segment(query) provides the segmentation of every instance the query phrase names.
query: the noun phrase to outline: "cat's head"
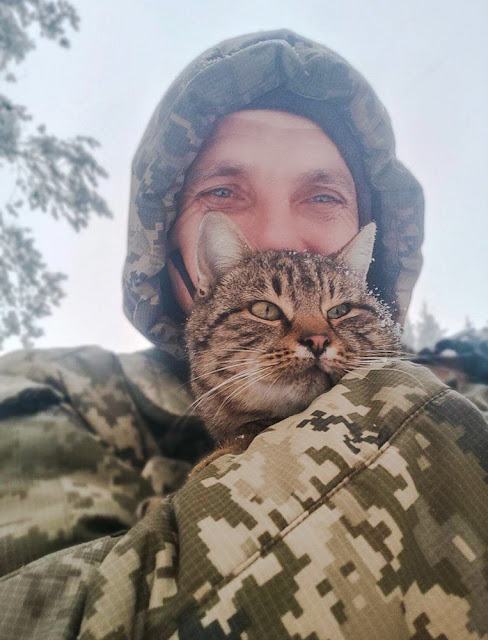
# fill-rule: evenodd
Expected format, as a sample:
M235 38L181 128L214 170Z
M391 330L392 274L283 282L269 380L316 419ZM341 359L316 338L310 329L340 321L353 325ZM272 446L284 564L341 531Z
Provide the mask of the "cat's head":
M331 388L348 371L378 358L393 356L398 346L394 325L384 304L368 291L366 277L372 257L375 233L375 223L368 224L337 254L329 256L273 250L255 253L235 224L224 213L210 212L202 220L197 245L198 286L193 308L187 324L186 336L190 360L193 390L198 399L198 409L214 437L222 439L230 422L236 430L242 425L258 420L271 422L304 409L315 397Z

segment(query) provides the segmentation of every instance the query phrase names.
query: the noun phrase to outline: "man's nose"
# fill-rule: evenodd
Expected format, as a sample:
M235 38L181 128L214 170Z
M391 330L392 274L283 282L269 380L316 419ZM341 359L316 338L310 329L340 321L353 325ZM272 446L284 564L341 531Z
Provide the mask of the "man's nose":
M281 208L274 207L267 209L261 209L256 216L252 231L252 239L253 243L258 250L274 249L279 250L291 250L302 251L306 248L295 226L295 222L291 213L285 206Z
M324 334L313 334L302 338L300 341L301 344L309 348L316 357L320 356L323 352L326 347L330 344L330 340L328 336Z

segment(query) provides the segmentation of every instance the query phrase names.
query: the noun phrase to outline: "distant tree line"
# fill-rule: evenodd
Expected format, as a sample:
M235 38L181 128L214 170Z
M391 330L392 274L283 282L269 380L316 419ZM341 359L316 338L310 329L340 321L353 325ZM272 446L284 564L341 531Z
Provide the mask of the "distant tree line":
M417 321L413 322L408 316L403 329L402 343L411 350L418 352L425 348L429 349L433 349L437 342L446 336L446 331L439 323L430 311L426 302L424 301ZM470 318L466 317L463 332L474 332L475 328Z

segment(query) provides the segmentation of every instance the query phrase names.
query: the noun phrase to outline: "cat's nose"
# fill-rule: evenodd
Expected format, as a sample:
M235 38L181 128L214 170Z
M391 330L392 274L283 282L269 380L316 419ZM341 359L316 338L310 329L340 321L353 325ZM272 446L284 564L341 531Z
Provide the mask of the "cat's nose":
M330 344L330 340L328 336L323 334L316 334L307 336L300 341L303 345L309 348L316 357L320 356L323 352L326 347Z

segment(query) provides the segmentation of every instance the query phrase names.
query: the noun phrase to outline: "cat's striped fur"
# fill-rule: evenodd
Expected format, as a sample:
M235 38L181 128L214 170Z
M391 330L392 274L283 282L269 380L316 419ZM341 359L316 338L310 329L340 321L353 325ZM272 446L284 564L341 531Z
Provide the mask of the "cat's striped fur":
M397 332L386 307L368 289L366 280L374 239L374 228L361 233L336 257L275 250L253 253L234 224L224 214L212 213L206 215L202 224L197 259L200 277L197 296L187 326L186 335L191 367L192 388L196 398L195 407L218 444L225 446L243 436L246 444L265 426L305 409L315 397L331 388L346 372L381 358L396 356L398 348ZM283 314L278 319L270 320L253 315L254 303L266 301L272 311L275 304ZM337 314L337 307L344 314L336 318L327 316Z

